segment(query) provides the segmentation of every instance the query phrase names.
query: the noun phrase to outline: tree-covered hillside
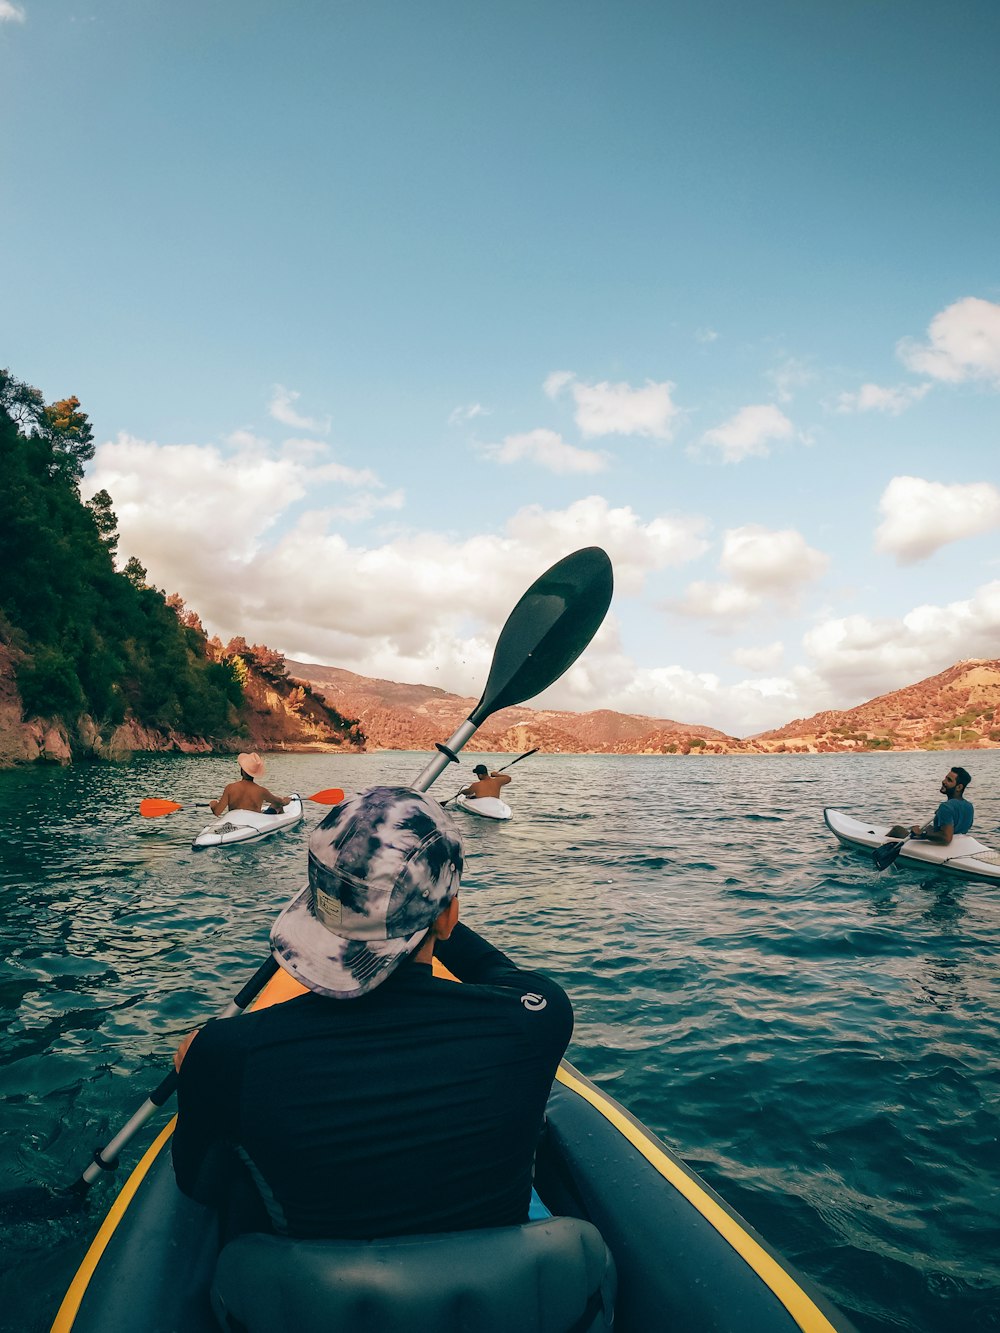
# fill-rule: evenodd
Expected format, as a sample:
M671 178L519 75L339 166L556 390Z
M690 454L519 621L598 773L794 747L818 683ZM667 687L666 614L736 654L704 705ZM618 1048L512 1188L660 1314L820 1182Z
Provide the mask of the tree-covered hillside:
M75 396L46 406L40 392L0 369L0 638L9 646L25 717L61 718L72 740L81 715L105 731L128 719L155 730L212 741L247 734L244 700L247 661L209 644L196 615L185 614L182 602L147 584L146 572L134 556L119 573L113 564L118 541L112 497L102 490L85 504L78 493L84 466L94 453L92 428ZM362 739L331 709L327 721L354 743Z

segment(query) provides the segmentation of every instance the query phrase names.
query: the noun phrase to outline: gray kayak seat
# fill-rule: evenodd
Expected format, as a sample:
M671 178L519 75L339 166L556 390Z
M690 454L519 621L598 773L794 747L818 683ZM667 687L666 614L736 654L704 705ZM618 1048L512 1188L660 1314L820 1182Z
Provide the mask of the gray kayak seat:
M612 1329L617 1280L613 1258L594 1225L572 1217L559 1217L513 1227L363 1241L310 1241L260 1234L241 1235L223 1248L217 1263L210 1296L217 1321L229 1333L271 1333L284 1328L300 1333L508 1333L608 1333Z

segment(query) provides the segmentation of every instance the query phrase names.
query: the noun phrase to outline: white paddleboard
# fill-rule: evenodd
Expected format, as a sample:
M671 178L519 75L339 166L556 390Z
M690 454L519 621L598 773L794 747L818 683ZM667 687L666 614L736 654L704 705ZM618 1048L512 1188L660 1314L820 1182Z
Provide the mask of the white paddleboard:
M269 814L243 810L227 811L202 829L192 842L193 848L200 848L256 841L288 828L299 822L303 816L303 805L299 794L293 794L289 802L280 814Z
M951 873L991 880L1000 880L1000 852L987 846L968 834L954 836L950 845L911 840L903 842L897 860L917 863ZM823 813L826 824L842 844L861 848L874 849L889 841L898 841L889 836L890 825L863 822L834 809L826 808Z

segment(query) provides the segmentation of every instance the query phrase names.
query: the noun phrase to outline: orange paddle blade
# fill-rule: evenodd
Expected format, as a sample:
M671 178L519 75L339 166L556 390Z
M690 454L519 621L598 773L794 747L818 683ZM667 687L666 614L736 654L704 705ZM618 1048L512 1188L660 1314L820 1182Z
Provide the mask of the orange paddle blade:
M305 798L307 800L319 803L334 805L341 803L344 799L345 793L342 789L336 788L332 788L323 790Z
M143 817L151 818L166 815L182 808L181 803L157 798L148 798L141 801L139 809L140 813Z

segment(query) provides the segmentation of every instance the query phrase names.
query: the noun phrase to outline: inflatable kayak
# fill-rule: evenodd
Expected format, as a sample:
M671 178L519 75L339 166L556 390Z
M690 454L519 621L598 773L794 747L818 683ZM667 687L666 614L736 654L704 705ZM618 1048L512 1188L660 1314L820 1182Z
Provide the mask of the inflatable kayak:
M456 806L467 813L494 820L509 820L512 816L512 809L499 798L489 797L476 798L459 795L455 802Z
M183 1196L174 1182L170 1151L173 1120L160 1133L122 1188L67 1292L51 1330L60 1333L218 1333L220 1326L262 1333L290 1327L301 1333L595 1333L614 1328L615 1333L797 1333L854 1333L853 1325L833 1308L679 1158L617 1102L564 1061L554 1082L536 1162L536 1192L554 1217L515 1227L368 1242L298 1241L272 1236L240 1236L218 1253L214 1214ZM285 972L278 972L255 1004L279 1003L303 991Z
M985 845L969 834L954 836L951 843L946 845L913 840L904 841L899 851L897 861L905 861L948 873L1000 882L1000 852ZM888 836L891 825L862 822L835 809L825 808L823 816L828 827L843 845L872 850L890 841L899 841Z
M290 827L299 822L303 816L303 805L299 794L293 794L289 802L279 814L239 810L226 812L204 827L191 843L194 848L201 848L256 841Z

